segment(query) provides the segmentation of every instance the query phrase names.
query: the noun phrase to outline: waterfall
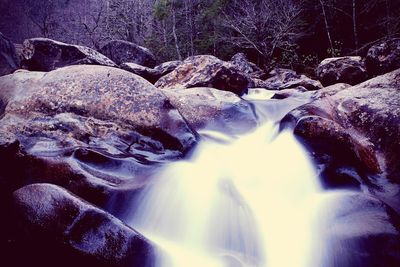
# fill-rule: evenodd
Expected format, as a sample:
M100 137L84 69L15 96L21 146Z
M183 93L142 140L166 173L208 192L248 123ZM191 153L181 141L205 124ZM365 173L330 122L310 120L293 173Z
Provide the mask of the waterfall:
M157 245L160 249L157 267L209 266L234 267L239 266L302 267L310 266L312 249L317 247L317 243L313 237L315 200L320 190L314 169L304 149L289 131L279 133L275 123L267 122L255 131L244 136L234 137L217 132L204 131L202 140L190 158L167 166L158 174L151 186L147 187L135 201L135 206L129 218L128 223ZM287 106L292 109L298 103Z

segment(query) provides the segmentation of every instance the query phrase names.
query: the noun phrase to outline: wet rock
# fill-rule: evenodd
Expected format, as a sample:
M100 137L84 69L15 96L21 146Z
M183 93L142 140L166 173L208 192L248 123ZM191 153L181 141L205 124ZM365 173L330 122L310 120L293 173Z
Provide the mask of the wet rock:
M333 155L340 157L340 159L346 162L353 163L362 164L363 168L373 174L381 172L379 162L374 152L373 144L367 139L360 136L357 138L349 132L348 133L347 128L334 121L318 116L306 116L297 122L294 133L308 140L312 140L313 144L318 144L318 146Z
M135 63L147 67L152 68L156 66L156 59L152 52L146 48L127 41L119 40L114 40L109 42L100 49L100 52L108 57L119 65L125 63Z
M138 233L113 216L78 198L61 187L49 184L33 184L24 187L14 192L13 197L18 225L22 233L19 241L31 244L31 249L43 257L40 262L45 266L50 266L54 261L66 266L65 262L78 264L85 263L89 263L99 266L152 266L154 249L151 243ZM35 266L36 262L30 262Z
M325 222L322 227L322 235L325 242L324 251L320 254L325 256L320 265L331 267L340 266L346 267L361 266L368 266L372 267L379 266L396 266L400 264L400 246L399 217L389 207L379 200L373 197L360 193L348 191L338 191L327 196L322 207L320 216Z
M14 44L7 38L1 33L0 34L0 76L10 74L19 68L20 63L16 51Z
M298 75L295 71L287 69L273 69L269 74L270 78L264 81L256 80L256 86L264 88L271 90L279 90L293 88L300 86L304 87L308 90L317 90L323 88L320 82L311 79L304 75Z
M261 68L260 68L255 64L249 61L244 53L237 53L232 57L230 62L239 70L244 73L248 74L253 78L261 79L261 78L265 76L265 74Z
M161 73L161 76L163 76L173 71L181 64L182 64L182 61L178 61L180 60L176 61L171 61L165 62L153 68L156 70L156 71Z
M294 132L312 147L312 151L318 154L328 154L337 166L354 166L363 180L368 189L377 194L395 209L400 210L400 204L398 196L400 191L400 167L398 163L400 159L400 98L398 97L400 81L400 71L398 70L375 78L353 87L333 88L316 95L316 99L312 102L294 110L283 120L282 125L289 122L295 126Z
M190 88L188 89L168 89L163 91L170 101L179 111L193 129L199 130L204 128L223 131L224 133L237 134L243 133L252 130L258 124L252 109L249 103L231 92L223 91L212 88Z
M0 177L8 187L13 189L34 182L44 182L57 184L98 205L103 205L114 192L121 190L134 190L141 187L156 164L180 157L196 143L195 135L179 113L170 103L164 94L140 77L125 71L110 67L80 65L62 68L48 73L36 72L20 72L0 78L0 99L3 104L3 114L0 124L0 133L13 134L18 141L19 147L12 157L5 155L0 155L4 160L5 166Z
M400 39L394 39L372 46L369 50L365 60L365 64L369 75L374 76L384 74L400 68Z
M23 59L21 63L24 68L33 71L49 71L66 66L86 64L116 67L116 64L107 57L88 47L68 44L45 38L32 38L24 41L23 46Z
M346 83L351 85L355 85L367 80L368 76L364 63L360 57L340 57L338 58L328 58L322 61L319 65L316 70L317 75L323 86L327 86L332 85L338 83Z
M145 67L134 63L124 63L120 65L120 69L121 68L125 70L138 75L144 78L153 84L159 79L162 75L161 71L158 71L154 69Z
M244 94L251 83L250 78L245 74L236 69L231 63L220 60L214 56L206 55L197 56L188 58L173 71L167 75L163 76L155 85L157 87L163 89L174 89L200 87L209 87L232 92L238 95Z

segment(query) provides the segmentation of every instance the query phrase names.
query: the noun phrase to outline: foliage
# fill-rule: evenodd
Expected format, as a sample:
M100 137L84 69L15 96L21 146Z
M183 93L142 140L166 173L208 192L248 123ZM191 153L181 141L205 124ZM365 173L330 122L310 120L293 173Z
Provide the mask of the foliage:
M160 61L172 60L200 54L212 54L227 60L238 51L245 52L250 59L256 63L268 67L275 65L290 67L302 65L315 65L317 61L326 57L365 53L370 45L380 40L400 36L400 0L350 0L346 1L332 0L164 0L2 0L0 11L0 30L17 42L29 37L43 36L71 43L83 44L98 49L106 42L113 39L127 40L147 47L155 53Z

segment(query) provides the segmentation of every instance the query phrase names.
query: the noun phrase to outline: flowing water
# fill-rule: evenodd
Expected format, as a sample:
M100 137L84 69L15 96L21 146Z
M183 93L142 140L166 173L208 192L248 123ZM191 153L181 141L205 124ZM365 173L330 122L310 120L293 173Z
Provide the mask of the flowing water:
M157 267L209 266L214 267L240 267L244 266L293 267L320 266L320 259L315 255L321 255L320 233L316 213L322 201L324 193L320 187L315 169L304 149L289 131L278 132L276 123L286 112L303 103L279 101L282 106L277 108L277 101L267 108L264 100L258 99L259 95L251 95L247 97L253 101L258 115L263 114L262 123L255 131L243 136L228 136L218 132L205 131L200 133L203 137L201 142L189 159L166 166L156 177L152 185L147 187L135 201L128 223L157 245L160 249L156 261ZM271 96L261 96L267 98Z

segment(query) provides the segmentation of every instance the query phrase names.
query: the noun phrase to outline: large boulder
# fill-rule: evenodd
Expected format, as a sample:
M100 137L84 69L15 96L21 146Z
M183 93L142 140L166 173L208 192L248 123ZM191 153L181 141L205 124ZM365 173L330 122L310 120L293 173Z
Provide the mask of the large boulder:
M334 267L338 266L345 267L352 267L356 266L371 267L399 266L400 262L400 244L399 217L386 205L379 200L368 195L350 191L338 191L325 194L322 199L319 216L320 230L318 237L322 239L318 249L322 249L322 251L316 252L315 255L323 255L322 262L314 265L321 266Z
M387 41L373 46L369 49L365 60L365 64L369 75L374 76L384 74L397 69L400 68L400 39L392 39L394 40Z
M329 86L338 83L346 83L351 85L355 85L367 80L368 75L365 67L361 57L340 57L338 58L328 58L322 61L319 65L316 70L317 77L321 82L323 86Z
M4 140L5 148L10 142L14 144L11 149L6 148L0 156L5 165L0 176L0 182L11 190L30 182L47 182L60 185L98 205L103 205L115 190L126 190L138 187L143 183L147 173L154 169L154 164L173 158L180 157L194 145L196 136L179 113L170 103L163 93L142 78L120 69L100 66L79 65L62 68L48 73L38 72L20 72L0 78L0 100L2 117L0 124L0 140Z
M368 189L377 194L393 207L400 212L400 167L398 163L400 159L400 100L399 96L400 80L400 70L398 70L375 78L353 87L346 87L334 88L316 95L314 101L294 110L283 120L282 125L288 123L295 126L294 132L316 151L330 156L335 165L352 166L356 169Z
M224 133L237 134L243 133L252 130L257 124L256 118L250 104L236 95L230 92L218 90L213 88L191 88L187 89L173 89L163 90L164 94L168 97L173 106L175 106L193 129L199 130L204 128L223 131Z
M69 266L86 263L90 263L94 266L108 266L112 267L121 266L152 266L154 259L154 248L150 242L137 232L113 216L80 199L63 188L49 184L33 184L24 187L14 192L13 197L17 225L19 234L15 244L23 247L29 247L28 251L21 252L24 257L36 253L33 257L19 259L15 261L28 263L32 266L59 266Z
M166 147L185 150L193 143L193 134L165 96L144 79L125 71L108 67L80 65L82 66L71 66L47 73L37 72L32 73L20 72L2 79L0 85L2 99L8 103L5 109L5 115L16 115L23 118L29 118L39 113L53 116L64 113L73 113L77 115L85 116L116 123L159 138ZM29 86L24 85L29 80Z
M174 89L200 87L209 87L232 92L238 95L243 95L247 90L251 82L250 78L245 74L240 71L232 64L221 60L211 55L202 55L188 58L173 71L167 75L163 76L155 85L157 87L163 89Z
M165 62L153 68L156 70L156 71L161 73L161 76L163 76L173 71L181 64L182 64L182 61L178 60L176 61L171 61Z
M117 40L113 40L104 45L100 50L100 52L108 57L118 64L118 65L129 62L130 63L135 63L147 67L151 68L155 67L156 63L156 59L152 52L146 48L127 41Z
M278 90L295 88L301 86L309 90L317 90L323 88L322 84L318 81L313 80L305 75L298 75L295 71L287 69L280 69L279 68L272 70L269 74L270 78L264 81L259 79L255 79L255 87L259 88L263 88L271 90Z
M162 72L155 69L150 68L139 65L135 63L124 63L120 65L120 68L140 76L144 78L153 84L162 76Z
M1 33L0 34L0 76L6 75L11 73L18 69L20 64L18 56L17 56L15 47L13 43Z
M24 68L33 71L49 71L66 66L84 64L99 65L116 67L115 63L105 56L90 48L83 46L68 44L45 38L31 38L33 39L28 39L23 42L23 59L21 63Z

